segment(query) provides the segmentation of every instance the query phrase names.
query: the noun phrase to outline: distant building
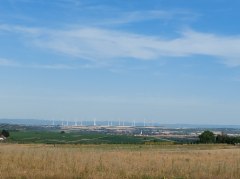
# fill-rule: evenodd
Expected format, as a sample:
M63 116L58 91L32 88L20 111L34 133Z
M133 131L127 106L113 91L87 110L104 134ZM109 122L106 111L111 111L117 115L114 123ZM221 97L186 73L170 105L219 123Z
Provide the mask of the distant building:
M0 141L3 141L7 138L5 136L1 135L0 136Z

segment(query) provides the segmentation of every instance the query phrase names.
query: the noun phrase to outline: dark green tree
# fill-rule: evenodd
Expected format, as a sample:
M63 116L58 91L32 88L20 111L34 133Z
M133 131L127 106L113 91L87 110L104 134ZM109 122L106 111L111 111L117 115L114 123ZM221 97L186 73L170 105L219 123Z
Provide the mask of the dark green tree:
M6 138L10 136L9 131L3 129L1 133L2 136L6 137Z
M204 131L200 136L199 134L199 139L200 141L198 142L203 143L215 143L216 139L216 138L213 132L206 130L208 131Z

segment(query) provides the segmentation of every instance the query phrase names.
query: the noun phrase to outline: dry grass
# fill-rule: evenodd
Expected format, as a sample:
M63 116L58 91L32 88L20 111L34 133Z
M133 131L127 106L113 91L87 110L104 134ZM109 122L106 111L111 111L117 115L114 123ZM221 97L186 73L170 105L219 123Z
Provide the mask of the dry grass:
M221 179L240 178L240 149L232 146L203 146L199 145L187 146L148 146L114 145L62 145L58 146L36 145L2 144L0 144L0 178L90 178L94 179L131 178L142 178L146 179L155 178L200 178L205 179L210 178Z

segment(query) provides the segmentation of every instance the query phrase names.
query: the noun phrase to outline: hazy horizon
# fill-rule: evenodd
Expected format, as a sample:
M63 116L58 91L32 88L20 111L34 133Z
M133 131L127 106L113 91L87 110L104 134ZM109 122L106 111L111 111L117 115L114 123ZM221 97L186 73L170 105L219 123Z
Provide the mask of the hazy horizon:
M117 121L121 119L130 120L153 120L160 123L176 124L194 124L239 125L240 107L240 26L238 22L240 15L239 8L240 2L233 0L198 0L194 1L176 0L127 1L107 0L54 0L50 1L34 0L0 0L0 119L70 119L85 118L90 120L96 118L100 120L109 119Z

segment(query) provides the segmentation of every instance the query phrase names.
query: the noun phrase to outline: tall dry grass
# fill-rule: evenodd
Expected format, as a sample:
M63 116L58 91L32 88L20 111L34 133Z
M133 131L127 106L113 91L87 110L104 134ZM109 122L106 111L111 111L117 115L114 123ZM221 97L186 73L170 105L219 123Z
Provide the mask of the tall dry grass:
M50 146L38 145L0 144L0 178L83 178L102 179L125 178L142 178L146 179L155 178L200 178L205 179L209 178L220 179L240 178L240 149L236 147L232 147L222 146L218 147L206 146L171 146L167 147L159 146L145 146L111 145L71 145Z

